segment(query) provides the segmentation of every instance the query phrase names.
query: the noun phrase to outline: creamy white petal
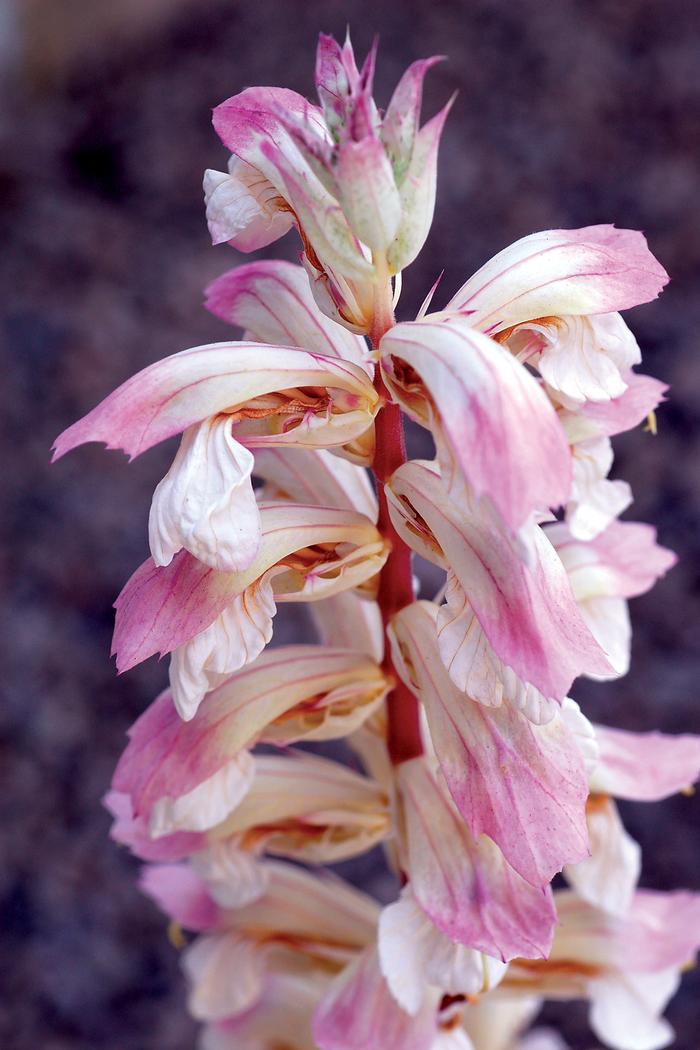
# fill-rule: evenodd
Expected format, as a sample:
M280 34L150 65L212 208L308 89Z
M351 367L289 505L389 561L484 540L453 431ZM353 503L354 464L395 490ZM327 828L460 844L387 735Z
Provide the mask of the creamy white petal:
M415 901L410 887L406 887L397 901L382 910L379 921L378 944L381 969L393 996L402 1008L412 1015L417 1014L423 1004L427 984L436 987L445 995L474 995L494 987L502 978L507 968L507 964L452 941L437 929Z
M272 624L276 609L271 582L268 575L264 575L235 599L212 624L172 653L169 674L173 702L184 721L192 718L205 695L231 674L257 657L272 637Z
M669 1045L674 1040L674 1032L670 1024L659 1015L678 987L680 980L677 970L671 969L652 974L627 974L593 982L589 989L591 1004L589 1019L591 1026L598 1037L613 1050L658 1050Z
M188 1009L196 1020L215 1021L234 1016L251 1007L262 994L264 975L264 953L254 943L232 932L227 932L199 937L182 955L182 966L190 984Z
M641 849L625 830L615 803L609 798L592 796L587 807L587 818L591 856L574 865L567 866L564 871L567 880L580 896L595 906L614 914L626 914L632 901L641 870Z
M154 839L180 831L205 831L215 826L226 818L240 802L249 790L254 776L255 766L253 755L243 750L213 775L186 794L177 798L162 798L156 801L152 808L148 830Z
M570 316L550 318L540 322L534 322L518 330L518 342L527 334L534 332L541 337L543 348L537 361L537 367L549 386L575 402L611 400L622 395L628 387L623 375L642 359L635 337L617 312L590 316Z
M149 537L151 552L156 565L168 565L176 553L184 547L199 560L216 569L229 572L242 571L250 565L259 550L261 539L261 520L251 481L254 459L253 454L233 438L231 418L220 414L186 430L171 468L155 490L149 517Z
M239 848L236 840L214 840L207 850L193 856L192 865L195 870L206 882L208 893L222 908L239 908L261 898L268 888L270 877L268 868L254 855Z
M632 503L632 492L626 481L607 479L613 460L612 446L609 437L600 436L575 444L572 449L573 480L571 494L566 509L566 520L572 535L579 539L586 540L594 538L601 532Z

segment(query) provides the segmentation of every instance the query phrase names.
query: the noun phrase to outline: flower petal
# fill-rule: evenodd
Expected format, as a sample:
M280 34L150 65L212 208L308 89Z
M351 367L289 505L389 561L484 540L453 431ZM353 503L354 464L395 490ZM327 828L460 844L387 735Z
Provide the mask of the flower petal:
M551 944L556 915L548 886L540 888L529 884L508 865L496 844L485 836L474 839L429 771L424 757L400 764L396 771L404 806L410 880L416 900L439 930L452 940L504 961L520 956L529 958L546 957Z
M609 797L592 795L587 806L587 818L591 856L565 868L564 873L568 883L581 897L600 909L623 916L630 907L641 871L641 849L625 830L614 802Z
M396 902L383 909L379 919L378 947L381 970L395 999L404 1010L413 1015L418 1013L423 1003L428 984L438 988L443 995L475 996L496 986L505 972L506 966L499 961L451 940L438 930L415 901L411 887L407 884Z
M435 750L452 797L474 836L486 834L498 844L509 864L533 886L543 886L566 863L574 863L588 854L585 806L588 788L582 756L564 720L558 716L545 726L534 727L522 714L507 705L491 710L472 702L455 688L442 665L435 633L436 608L432 603L418 602L402 610L392 622L391 635L395 664L402 678L424 705Z
M181 831L202 832L222 822L241 801L250 788L253 780L255 768L252 756L245 752L241 752L193 789L176 797L163 797L154 802L149 821L149 832L155 840Z
M122 591L115 604L117 611L113 647L119 671L124 671L157 652L164 654L182 646L208 627L240 597L242 605L240 626L245 636L249 628L258 634L266 632L265 624L272 614L270 579L266 574L295 552L316 545L339 545L346 553L333 560L326 559L309 581L309 588L319 596L359 585L377 573L388 553L374 525L363 516L342 509L312 507L295 504L261 504L262 542L258 556L248 569L239 573L221 573L206 566L181 551L166 568L155 567L150 558L135 572ZM290 587L287 599L306 586L305 577L290 570L280 575L280 586L273 589L278 598L283 585ZM357 552L357 564L352 563L353 552ZM219 629L224 633L228 626L222 623ZM233 619L227 628L235 630Z
M271 500L288 499L298 503L337 507L362 513L375 524L378 514L377 501L366 470L325 450L292 449L280 447L260 449L256 452L254 473L267 483L262 498Z
M287 233L293 226L294 218L284 204L274 186L250 165L233 157L227 174L209 169L205 171L203 183L208 228L214 245L228 242L239 250L245 252L255 251L272 243Z
M410 546L416 529L413 516L426 524L467 598L496 656L525 683L529 683L546 698L563 699L576 676L586 671L605 673L610 670L608 661L588 630L577 607L566 572L553 546L534 521L521 528L518 541L500 527L498 519L484 502L466 513L449 500L434 464L414 460L401 466L389 480L389 509L394 526ZM450 675L463 691L467 686L467 673L473 670L472 651L458 650L450 643ZM452 605L441 610L438 626L441 631L464 612L464 603L454 595ZM526 548L529 564L522 559L521 546ZM465 634L470 625L464 620Z
M261 995L264 987L265 951L252 941L228 931L202 936L183 952L182 965L190 986L188 1001L188 1010L196 1020L205 1021L221 1020L241 1014L255 1004Z
M658 801L690 787L700 778L700 736L688 734L670 735L656 732L646 733L634 733L595 724L594 728L599 748L599 762L591 777L591 790L634 801Z
M395 182L391 164L380 139L373 136L367 136L358 142L348 141L341 144L338 150L336 172L342 208L354 234L375 253L385 251L393 241L402 219L402 202Z
M571 484L570 450L551 403L532 375L501 346L472 330L465 319L452 317L440 323L425 321L398 324L383 337L380 348L385 379L393 396L416 422L433 429L445 482L452 500L465 501L465 480L477 498L489 495L506 523L516 532L532 511L565 503Z
M426 74L435 65L443 60L442 55L414 61L403 74L392 96L383 118L381 130L381 137L392 163L397 184L400 186L407 174L416 143L422 103L423 83Z
M186 929L199 931L215 928L220 916L220 909L210 895L203 879L187 864L153 864L143 867L139 880L139 887L167 916Z
M206 306L211 312L225 321L242 327L250 338L264 343L295 346L331 357L351 361L369 372L373 366L367 360L367 347L364 340L328 318L317 307L309 286L308 277L302 267L278 260L259 260L226 272L206 288Z
M197 559L214 568L229 573L248 568L258 552L261 539L260 516L251 481L254 459L252 453L233 438L230 417L216 416L186 430L171 468L155 490L149 518L149 541L155 565L168 565L176 553L184 547Z
M473 326L490 333L539 317L606 313L626 309L656 298L668 280L668 275L649 251L644 236L636 231L620 230L611 225L598 225L575 230L555 230L532 234L519 240L496 255L460 288L445 309L466 314Z
M381 974L376 949L367 949L337 977L314 1016L313 1035L320 1050L386 1050L391 1047L407 1050L431 1050L436 1033L435 1006L428 1001L414 1018L398 1006Z
M366 372L356 365L295 348L274 347L253 343L227 342L191 348L157 362L130 378L87 415L63 432L55 442L54 460L87 441L102 441L109 449L120 448L133 458L160 442L211 416L234 409L261 395L303 387L331 388L340 395L340 400L331 393L331 399L341 411L349 416L350 436L345 432L334 437L327 426L323 428L324 440L318 432L314 438L322 443L342 444L367 430L377 405L377 395ZM302 435L302 442L309 442L309 437Z
M626 482L618 480L610 481L607 476L612 466L613 454L611 441L603 435L574 444L572 451L573 481L571 495L566 507L566 521L573 536L582 540L593 539L621 514L631 503L633 498L630 486Z

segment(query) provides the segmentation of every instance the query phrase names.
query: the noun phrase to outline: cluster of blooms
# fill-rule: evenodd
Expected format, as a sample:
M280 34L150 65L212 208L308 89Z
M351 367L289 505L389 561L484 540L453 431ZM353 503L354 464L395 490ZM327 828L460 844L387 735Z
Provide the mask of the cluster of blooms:
M121 672L156 653L170 654L170 685L133 725L108 798L116 838L146 862L142 887L172 919L172 937L183 945L191 1014L202 1021L204 1050L522 1050L563 1045L542 1030L523 1035L544 999L587 999L595 1035L615 1050L655 1050L673 1037L661 1014L700 941L700 895L639 890L640 849L622 826L615 799L656 801L687 787L700 775L700 737L630 733L590 723L567 693L577 675L610 680L627 671L631 646L627 600L646 591L675 561L647 525L618 520L632 499L627 484L609 479L612 436L653 417L665 385L633 371L640 348L618 312L655 298L668 278L638 233L601 226L528 235L489 261L437 312L428 298L415 321L394 322L402 269L416 257L433 219L438 146L448 107L420 127L422 83L435 59L416 62L405 72L383 116L372 99L374 50L359 71L350 45L321 36L316 71L320 107L282 88L250 88L216 108L214 125L231 155L228 173L206 172L207 217L214 240L251 252L296 227L302 242L301 265L256 261L226 273L207 290L210 311L244 330L243 340L195 347L150 365L57 439L56 455L93 440L135 456L176 433L183 436L171 468L154 492L149 524L151 558L134 573L116 602L114 649ZM401 891L386 908L325 870L309 870L354 856L382 842ZM311 602L321 643L266 648L279 602ZM411 566L414 553L445 571L445 587L434 601L418 600ZM405 461L401 413L432 434L434 461ZM341 738L350 746L354 767L292 745ZM551 880L561 871L569 888L552 891Z

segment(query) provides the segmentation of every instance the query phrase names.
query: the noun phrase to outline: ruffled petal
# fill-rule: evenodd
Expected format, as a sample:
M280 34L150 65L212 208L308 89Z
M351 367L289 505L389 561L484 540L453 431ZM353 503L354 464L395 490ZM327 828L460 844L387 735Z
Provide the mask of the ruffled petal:
M155 565L168 565L178 551L185 548L197 559L214 568L226 572L242 571L251 564L259 550L261 539L260 515L251 481L254 459L252 453L233 438L231 417L217 416L186 430L171 468L155 490L149 517L149 541Z

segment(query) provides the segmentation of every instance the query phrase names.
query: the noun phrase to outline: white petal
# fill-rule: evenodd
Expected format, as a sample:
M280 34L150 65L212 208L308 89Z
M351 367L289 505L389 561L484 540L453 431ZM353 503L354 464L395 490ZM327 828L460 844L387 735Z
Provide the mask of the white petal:
M257 657L272 637L272 623L276 610L270 578L266 574L240 594L212 624L189 641L173 651L169 671L173 701L181 717L186 721L193 718L204 696L228 676Z
M571 494L566 510L566 520L573 536L579 539L586 540L594 538L601 532L631 504L632 498L630 486L622 480L609 480L607 476L611 468L613 459L612 445L609 438L602 436L575 444L572 449L573 480Z
M279 195L270 182L257 170L233 157L228 174L210 170L205 171L203 186L205 197L207 223L214 244L232 241L241 251L253 251L273 242L286 233L293 224L293 217L288 210L279 210Z
M232 812L249 790L253 779L255 766L252 754L243 751L210 777L188 793L178 798L162 798L155 802L151 812L149 830L152 837L157 838L180 831L205 831L219 824Z
M544 337L545 345L537 363L539 371L550 387L576 402L610 400L621 396L628 387L622 375L641 360L641 353L634 337L618 313L593 316L572 316L556 318L553 324L532 324L527 329L538 331Z
M439 988L444 995L475 995L498 984L507 969L506 964L452 941L435 927L415 901L410 888L406 886L399 900L382 910L379 921L378 947L382 972L396 1001L410 1014L415 1015L420 1010L428 984Z
M589 988L591 1007L589 1018L591 1026L600 1039L615 1050L659 1050L673 1042L674 1033L669 1023L658 1015L675 992L679 983L678 973L674 968L659 973L626 975L593 982Z
M208 850L195 855L192 859L192 867L206 881L209 894L222 908L239 908L261 898L266 891L269 883L269 870L252 854L239 848L235 840L215 840Z
M630 907L641 869L641 851L639 846L625 830L614 802L610 799L591 799L587 812L591 856L574 865L567 866L565 873L567 880L580 896L595 906L614 914L625 914Z
M233 438L230 417L216 416L186 430L171 468L155 490L149 518L149 541L155 565L168 565L176 553L184 547L199 560L216 569L228 572L243 571L253 562L262 540L260 517L251 481L254 459L252 453Z
M195 1019L211 1021L232 1017L251 1007L262 994L264 974L264 953L253 943L231 932L199 937L183 954L182 964L191 986L188 1002L189 1011Z

